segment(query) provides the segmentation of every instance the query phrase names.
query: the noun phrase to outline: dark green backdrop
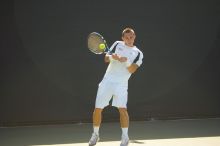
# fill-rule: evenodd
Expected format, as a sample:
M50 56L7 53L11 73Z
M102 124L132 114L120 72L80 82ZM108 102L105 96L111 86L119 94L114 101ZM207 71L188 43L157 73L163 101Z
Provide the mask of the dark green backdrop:
M88 33L95 31L102 33L110 45L116 40L120 40L122 29L128 26L135 29L137 36L136 45L144 52L144 61L142 66L131 78L129 84L129 94L128 109L131 120L147 120L153 118L167 119L174 118L197 118L220 117L220 24L220 5L218 0L191 1L185 0L168 1L160 0L140 0L136 1L128 0L113 0L109 1L97 0L47 0L43 1L35 0L21 0L17 1L7 0L1 2L0 55L1 62L0 83L0 125L17 125L53 123L91 122L97 88L103 76L107 66L103 61L103 55L94 55L88 51L86 41ZM118 120L118 114L115 108L107 107L104 113L103 121L113 121Z

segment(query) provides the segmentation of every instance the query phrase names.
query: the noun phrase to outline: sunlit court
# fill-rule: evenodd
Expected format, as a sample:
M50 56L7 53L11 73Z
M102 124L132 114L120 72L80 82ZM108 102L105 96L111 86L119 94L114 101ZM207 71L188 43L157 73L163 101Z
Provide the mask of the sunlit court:
M219 146L220 142L220 119L186 119L184 120L161 120L149 121L131 122L129 131L130 139L129 145L134 146L176 146L196 146L194 145L203 146ZM0 145L9 146L88 146L88 142L92 129L90 123L82 123L76 124L34 126L19 127L7 128L0 128ZM104 123L100 132L100 140L97 144L97 146L107 146L120 145L120 131L118 123L114 122L115 123Z
M138 142L134 141L131 141L130 146L139 146L143 145L158 146L193 146L197 145L202 146L219 146L220 142L220 137L199 137L197 138L186 138L170 139L166 139L148 140L138 140ZM120 141L110 141L106 142L101 142L96 146L107 146L120 145ZM88 143L74 143L70 144L54 144L54 145L55 146L88 146ZM53 145L31 145L32 146L53 146Z

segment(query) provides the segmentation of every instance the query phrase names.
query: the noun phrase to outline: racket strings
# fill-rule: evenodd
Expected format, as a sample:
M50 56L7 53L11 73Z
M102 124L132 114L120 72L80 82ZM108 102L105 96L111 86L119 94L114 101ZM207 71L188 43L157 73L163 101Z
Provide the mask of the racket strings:
M88 37L88 46L89 50L93 52L94 53L99 54L103 53L103 50L99 48L99 45L103 43L105 44L105 40L102 38L103 37L95 33L91 33Z

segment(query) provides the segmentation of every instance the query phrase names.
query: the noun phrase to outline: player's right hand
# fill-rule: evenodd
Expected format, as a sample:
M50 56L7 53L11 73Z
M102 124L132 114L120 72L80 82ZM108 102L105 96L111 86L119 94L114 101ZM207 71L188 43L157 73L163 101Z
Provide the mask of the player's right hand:
M112 53L112 58L119 61L120 57L119 55L118 57L118 55L114 53L113 55Z
M126 62L127 61L127 57L120 57L119 60L121 62Z

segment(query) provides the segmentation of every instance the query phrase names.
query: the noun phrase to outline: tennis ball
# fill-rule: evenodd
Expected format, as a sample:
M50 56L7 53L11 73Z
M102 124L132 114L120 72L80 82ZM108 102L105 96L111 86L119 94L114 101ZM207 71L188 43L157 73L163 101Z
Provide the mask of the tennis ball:
M105 49L105 44L101 43L103 44L99 44L99 48L103 50Z

